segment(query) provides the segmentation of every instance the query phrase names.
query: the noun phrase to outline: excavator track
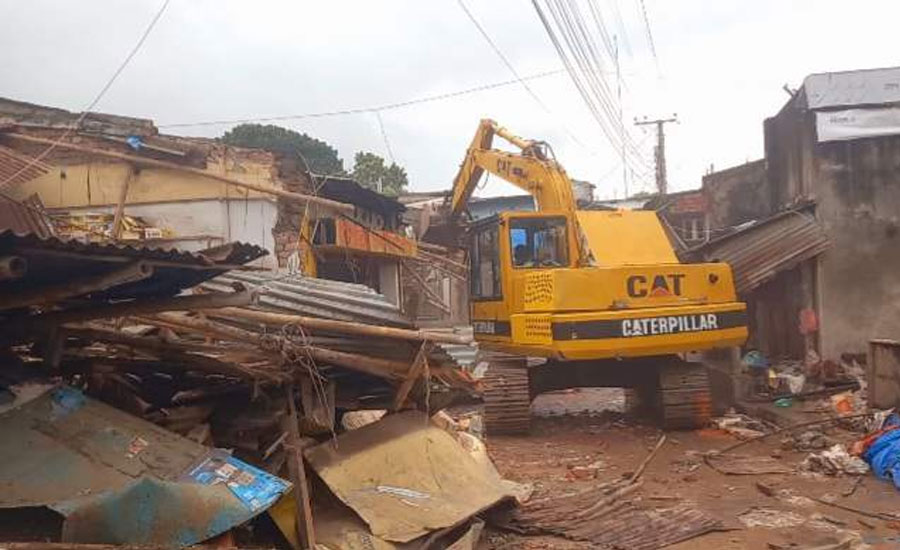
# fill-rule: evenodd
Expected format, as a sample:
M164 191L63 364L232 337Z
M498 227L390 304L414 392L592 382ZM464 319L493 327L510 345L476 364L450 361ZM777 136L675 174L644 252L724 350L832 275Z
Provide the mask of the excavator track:
M707 369L702 363L679 362L673 364L660 366L658 376L658 407L664 429L702 429L709 424L713 409Z
M498 359L489 361L489 366L482 381L483 387L482 397L484 404L484 426L487 435L521 435L529 432L531 415L530 410L531 399L528 372L523 360Z

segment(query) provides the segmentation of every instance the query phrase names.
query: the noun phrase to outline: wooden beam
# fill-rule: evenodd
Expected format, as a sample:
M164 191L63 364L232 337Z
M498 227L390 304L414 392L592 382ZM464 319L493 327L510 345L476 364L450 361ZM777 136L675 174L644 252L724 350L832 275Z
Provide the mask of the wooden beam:
M403 381L398 389L393 402L393 410L398 411L403 407L417 379L419 379L428 366L427 353L427 343L423 343L418 352Z
M306 352L314 360L392 380L400 380L408 369L408 363L401 361L383 359L352 353L343 352L312 346L301 346L290 344L294 352ZM150 318L140 318L141 321L152 324L157 320L168 326L182 327L219 338L261 344L262 336L254 332L232 327L221 323L173 314L160 314Z
M112 237L113 241L118 241L120 237L124 213L124 208L130 184L134 176L134 169L130 168L128 173L121 186L119 195L116 206L112 227Z
M173 162L165 161L100 149L49 139L14 133L4 133L0 135L17 140L48 145L54 145L58 148L72 150L90 154L112 158L145 166L175 170L202 176L229 184L238 187L266 194L277 196L284 199L305 204L316 205L336 211L350 214L355 210L353 205L323 198L245 182L237 179L196 168L181 165Z
M426 298L429 298L431 302L445 313L451 314L452 312L449 306L443 301L442 297L439 296L429 287L427 282L423 279L421 275L403 261L399 264L414 277L419 283L425 294Z
M92 325L87 327L65 327L65 336L70 336L93 340L115 345L120 345L142 350L163 360L182 365L184 370L195 370L213 374L219 374L232 376L247 380L255 380L260 378L279 379L276 373L267 373L257 369L249 369L241 365L206 355L198 355L176 343L167 342L157 338L136 336L113 330Z
M299 420L294 399L293 385L289 385L285 388L289 414L285 420L287 424L286 431L288 435L285 446L290 456L287 463L290 477L293 484L294 497L296 505L296 516L295 520L298 540L301 548L305 550L315 550L316 545L311 503L303 456L303 452L299 430Z
M256 300L256 293L248 290L242 290L234 292L211 292L199 295L147 299L96 305L61 311L56 311L38 315L26 315L10 318L0 325L0 341L10 341L25 337L33 330L51 327L60 324L100 319L153 314L161 312L193 310L232 306L245 306Z
M415 341L430 341L444 343L466 345L472 343L472 338L456 334L439 333L422 330L413 330L352 322L317 318L291 314L287 314L241 308L221 308L223 309L205 311L205 314L215 318L228 319L241 319L269 325L279 326L293 324L299 325L307 328L346 334Z

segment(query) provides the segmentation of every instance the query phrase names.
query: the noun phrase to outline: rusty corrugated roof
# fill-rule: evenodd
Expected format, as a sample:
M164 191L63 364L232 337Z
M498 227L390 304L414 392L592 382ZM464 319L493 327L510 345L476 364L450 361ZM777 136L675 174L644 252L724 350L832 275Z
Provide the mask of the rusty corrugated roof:
M696 261L725 262L732 267L736 288L739 293L746 293L774 277L777 273L791 268L802 262L824 252L831 244L824 230L811 213L803 210L789 210L703 245L690 251L687 256Z
M23 201L17 202L0 194L0 232L8 230L21 234L33 234L41 238L47 238L53 235L52 225L44 212L43 206L37 196L33 196Z
M52 237L44 238L34 234L19 234L10 230L0 232L0 256L18 256L27 263L27 274L19 279L0 281L0 305L4 295L14 295L20 292L69 283L74 279L102 275L131 262L141 261L153 267L153 273L149 278L116 286L102 292L91 294L91 299L112 300L170 296L265 255L268 251L255 245L235 242L211 249L192 253L171 249L114 244L85 243Z
M45 163L32 158L7 147L0 145L0 188L9 188L26 182L46 174L50 172L51 167Z

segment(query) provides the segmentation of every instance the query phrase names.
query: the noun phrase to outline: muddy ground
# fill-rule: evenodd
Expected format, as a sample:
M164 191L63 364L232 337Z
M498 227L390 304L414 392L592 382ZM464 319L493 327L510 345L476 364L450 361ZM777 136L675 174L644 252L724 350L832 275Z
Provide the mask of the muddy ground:
M779 436L743 447L738 454L773 458L792 469L790 474L724 475L704 464L697 454L722 448L738 440L724 431L711 429L689 432L670 432L666 443L643 475L644 485L637 494L644 505L661 506L674 502L687 502L722 520L727 530L706 534L669 547L673 549L864 548L900 548L900 523L871 518L815 502L808 497L835 498L839 504L874 512L900 512L900 493L892 485L867 474L858 481L853 475L832 477L799 471L797 467L809 453L782 449ZM529 437L487 437L488 450L501 474L517 482L534 484L534 499L586 487L627 474L644 458L662 433L658 428L622 413L623 397L619 390L578 389L539 396L533 405L534 425ZM593 546L552 536L526 536L488 528L480 544L480 549L579 549ZM573 467L592 465L597 466L596 479L580 479L572 475ZM832 427L826 434L840 442L856 440L860 435ZM771 497L763 494L757 484L782 492Z

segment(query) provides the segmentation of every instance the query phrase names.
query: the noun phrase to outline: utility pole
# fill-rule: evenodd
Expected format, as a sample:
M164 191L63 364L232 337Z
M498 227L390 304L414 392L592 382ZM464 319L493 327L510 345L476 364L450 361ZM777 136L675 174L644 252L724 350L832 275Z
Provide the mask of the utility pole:
M664 125L667 123L677 122L677 115L673 114L671 118L648 120L645 117L642 121L635 120L635 125L649 125L654 124L657 128L657 144L655 152L656 174L656 182L658 193L664 197L667 193L667 180L665 150L665 134Z

